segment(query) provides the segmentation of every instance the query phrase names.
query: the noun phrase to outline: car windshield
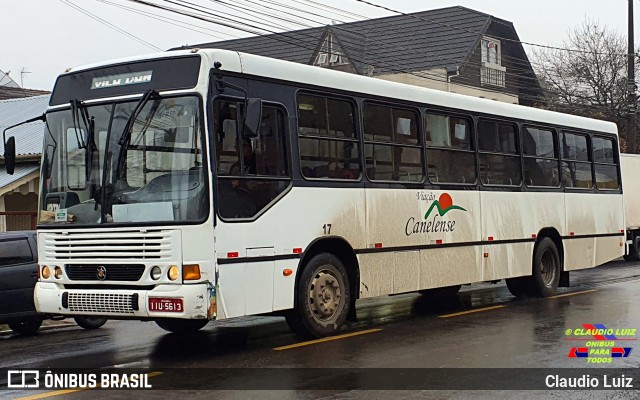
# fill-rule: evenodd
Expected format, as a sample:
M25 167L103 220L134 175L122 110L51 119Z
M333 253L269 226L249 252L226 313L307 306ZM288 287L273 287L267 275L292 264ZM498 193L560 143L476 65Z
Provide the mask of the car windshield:
M87 106L75 101L69 109L48 112L41 172L40 224L90 224L183 221L200 221L207 217L208 201L203 163L203 147L199 99L194 96L160 98L156 95L143 101L134 101Z

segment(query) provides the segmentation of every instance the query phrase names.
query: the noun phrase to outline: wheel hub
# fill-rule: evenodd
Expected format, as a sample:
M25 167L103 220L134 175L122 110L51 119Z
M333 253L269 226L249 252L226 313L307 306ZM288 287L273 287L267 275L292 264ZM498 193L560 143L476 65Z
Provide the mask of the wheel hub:
M342 291L338 280L331 271L323 270L318 273L313 279L310 284L309 297L310 307L316 318L323 320L327 320L332 318L339 307L340 301L342 297Z
M553 255L547 251L542 255L540 263L540 271L543 282L547 286L549 286L554 282L556 270L555 265L555 261Z

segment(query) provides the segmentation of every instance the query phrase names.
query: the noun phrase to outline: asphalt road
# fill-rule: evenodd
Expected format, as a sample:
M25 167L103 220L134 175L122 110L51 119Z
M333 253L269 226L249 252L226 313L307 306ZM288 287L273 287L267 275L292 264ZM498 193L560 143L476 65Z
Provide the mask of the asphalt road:
M588 368L599 367L638 368L640 356L635 335L615 344L632 348L628 356L595 366L587 364L587 358L568 358L569 350L585 345L586 336L575 335L576 329L586 329L583 324L602 324L612 329L640 329L640 264L615 262L598 268L571 273L572 288L560 288L557 298L514 299L502 283L465 286L458 295L448 299L437 299L411 294L364 300L358 304L359 322L348 326L341 336L323 341L303 342L289 331L282 317L253 317L211 323L198 334L184 337L167 334L152 322L110 321L100 330L88 331L71 324L64 328L44 331L33 337L0 335L0 369L31 369L84 368L86 372L98 372L105 368L142 368L155 373L148 379L151 386L185 389L189 398L212 398L212 392L201 390L220 388L218 381L231 382L224 389L275 389L249 391L227 390L215 392L215 399L256 397L277 399L300 398L458 398L525 399L549 398L640 399L640 378L632 391L519 391L427 390L423 381L417 382L413 374L418 371L434 381L433 370L411 370L427 368L447 374L437 382L459 379L460 384L488 385L485 379L522 379L524 368ZM43 398L98 399L133 397L143 399L176 397L176 392L164 390L129 391L83 390L72 392L56 390L33 391L0 389L0 398ZM263 377L247 368L276 368ZM417 384L415 391L392 391L405 385ZM486 375L487 368L503 368L498 373ZM356 390L363 387L377 390Z

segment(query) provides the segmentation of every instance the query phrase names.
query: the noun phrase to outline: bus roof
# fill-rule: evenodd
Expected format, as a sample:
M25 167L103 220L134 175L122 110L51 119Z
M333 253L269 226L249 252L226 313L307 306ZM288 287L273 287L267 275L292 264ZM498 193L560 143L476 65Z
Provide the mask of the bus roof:
M222 70L237 72L284 81L294 82L343 91L373 95L455 109L463 112L468 111L512 118L548 124L565 126L594 131L600 131L617 135L617 125L610 122L492 100L400 83L349 73L250 54L218 49L194 49L190 50L180 50L119 59L70 69L68 73L116 64L182 56L195 53L207 60L202 67L207 70L212 68L214 61L222 62Z

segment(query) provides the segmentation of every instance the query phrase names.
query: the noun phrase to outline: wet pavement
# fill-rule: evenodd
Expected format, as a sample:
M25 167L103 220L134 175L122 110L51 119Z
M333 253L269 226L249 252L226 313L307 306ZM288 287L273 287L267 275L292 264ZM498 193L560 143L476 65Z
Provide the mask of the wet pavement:
M87 368L94 372L104 368L142 368L163 373L149 379L151 385L189 388L189 398L210 398L212 393L196 389L208 387L223 368L239 375L232 378L238 388L253 378L245 368L279 368L280 378L292 377L292 385L305 381L315 390L326 384L326 390L256 391L216 391L215 398L336 398L345 399L368 398L538 399L547 398L639 399L640 391L438 391L418 390L410 391L356 390L357 385L342 382L338 388L331 386L331 374L317 369L330 368L341 373L339 379L364 378L350 373L365 367L381 376L371 387L385 388L385 379L404 379L398 373L382 370L386 368L449 368L452 375L461 373L456 368L505 368L504 374L528 368L593 368L585 358L568 358L571 348L585 345L585 337L573 334L585 324L602 324L611 329L640 329L640 264L615 262L599 268L571 273L572 288L560 288L557 298L514 299L502 283L465 286L458 295L447 299L410 294L363 300L358 305L358 322L347 327L344 337L322 342L303 343L289 331L284 319L279 317L253 317L211 323L196 335L184 337L167 334L151 322L125 321L110 321L100 330L88 331L74 325L58 329L44 331L33 337L3 334L0 338L0 368L24 369L35 368ZM71 393L51 391L8 391L4 388L0 397L17 398L44 393L55 398L118 398L134 396L144 399L174 397L175 393L164 391L113 391L87 390ZM640 365L640 351L634 339L622 345L633 348L627 358L614 358L605 367L636 368ZM288 382L265 383L264 388L285 388Z

